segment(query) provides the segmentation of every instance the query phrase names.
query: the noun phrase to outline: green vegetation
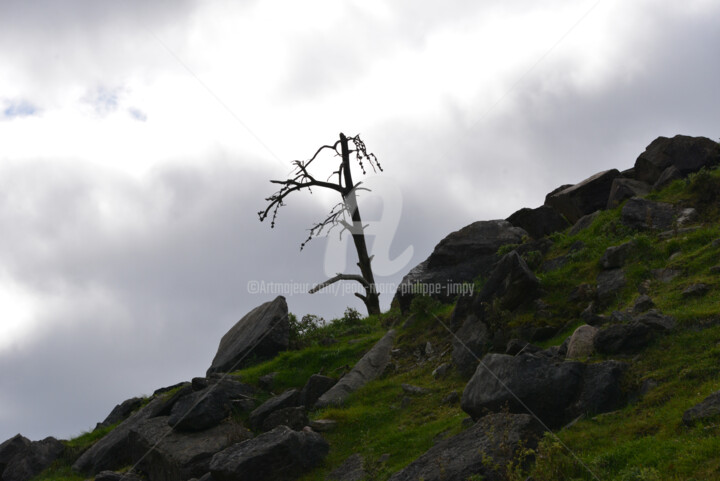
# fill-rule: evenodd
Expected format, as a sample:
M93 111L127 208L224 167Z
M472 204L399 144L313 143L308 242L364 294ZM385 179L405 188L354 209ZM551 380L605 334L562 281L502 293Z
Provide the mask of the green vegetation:
M609 247L632 241L630 260L625 267L627 286L597 311L606 315L633 305L640 285L649 293L659 310L678 319L678 327L672 334L659 337L648 348L633 356L613 356L630 363L626 386L657 385L618 411L587 418L542 439L528 472L521 472L518 463L506 469L509 479L523 479L530 474L536 481L609 480L720 480L720 418L687 428L682 422L682 413L720 388L720 277L709 268L720 264L720 245L712 245L720 236L720 169L699 172L686 180L676 181L650 199L698 209L699 217L692 229L677 229L670 236L634 231L621 224L621 207L600 213L588 228L572 236L568 231L552 235L553 246L545 256L531 249L524 257L540 280L548 317L537 320L531 307L511 313L496 309L497 322L510 327L544 324L560 328L555 336L539 344L543 347L561 344L582 322L579 316L589 303L579 286L595 286L603 253ZM454 307L420 295L411 304L409 316L402 316L397 309L364 318L350 308L341 319L327 322L317 316L291 317L291 349L273 359L234 373L252 385L263 375L276 371L275 392L301 387L314 372L340 378L391 327L398 329L393 360L383 376L351 395L344 405L310 413L312 418L337 420L338 429L323 434L332 447L324 465L300 479L304 481L320 481L352 454L363 454L368 481L382 481L414 460L440 439L460 433L465 416L457 402L446 402L446 397L454 391L461 395L467 380L452 372L445 378L433 379L433 370L450 359L451 345L446 326ZM68 469L72 459L112 428L68 440L68 454L37 480L81 480ZM697 282L711 286L706 296L685 298L682 290ZM408 395L401 387L405 383L428 389L427 395ZM562 258L561 266L544 272L541 263ZM485 279L477 278L475 287L482 287ZM659 278L660 270L674 274ZM604 358L596 355L590 361Z

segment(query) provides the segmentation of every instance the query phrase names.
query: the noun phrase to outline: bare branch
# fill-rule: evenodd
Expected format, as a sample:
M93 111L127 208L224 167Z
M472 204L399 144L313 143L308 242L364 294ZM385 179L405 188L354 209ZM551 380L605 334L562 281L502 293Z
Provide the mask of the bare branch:
M337 275L330 279L322 283L317 285L308 291L312 294L336 282L343 280L353 280L361 283L366 290L370 290L371 288L370 284L360 275L338 273Z

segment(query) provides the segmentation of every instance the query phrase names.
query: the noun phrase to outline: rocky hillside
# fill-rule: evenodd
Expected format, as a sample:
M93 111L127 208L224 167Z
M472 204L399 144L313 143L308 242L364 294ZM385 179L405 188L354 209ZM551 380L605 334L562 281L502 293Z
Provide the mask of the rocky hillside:
M281 296L253 309L224 336L205 376L120 403L96 428L73 440L31 441L19 435L0 444L0 481L49 480L333 480L452 481L485 480L720 480L720 145L708 139L679 136L654 140L629 170L600 172L577 184L562 186L547 195L543 206L519 210L506 220L478 221L442 239L428 259L407 273L389 313L363 318L350 308L343 317L328 324L311 315L296 319Z

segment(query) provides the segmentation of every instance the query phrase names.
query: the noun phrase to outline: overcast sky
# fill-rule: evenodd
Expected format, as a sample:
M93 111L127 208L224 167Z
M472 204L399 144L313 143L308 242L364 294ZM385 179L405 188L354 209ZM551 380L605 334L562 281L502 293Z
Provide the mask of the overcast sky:
M517 209L541 205L546 193L561 184L577 182L602 169L626 169L655 137L680 134L720 137L720 3L711 0L659 1L393 1L189 1L3 0L0 4L0 441L20 432L34 440L50 435L67 438L91 428L122 400L205 373L223 333L243 315L275 294L249 292L249 282L313 284L355 264L336 236L314 240L300 253L307 227L324 216L336 199L321 192L289 198L273 231L256 217L273 188L268 179L287 177L291 160L309 157L318 146L336 141L338 133L360 134L386 170L365 182L375 190L360 201L375 238L378 281L393 285L448 233L474 221L506 217ZM288 294L289 309L296 314L316 313L328 319L341 315L346 306L364 309L353 295ZM330 171L335 159L328 157L321 164Z

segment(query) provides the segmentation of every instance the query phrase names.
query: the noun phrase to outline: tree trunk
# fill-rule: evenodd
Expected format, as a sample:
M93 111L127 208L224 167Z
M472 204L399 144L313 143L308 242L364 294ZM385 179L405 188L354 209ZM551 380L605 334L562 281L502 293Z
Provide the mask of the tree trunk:
M345 203L352 211L352 236L358 257L358 265L360 269L362 277L366 280L370 287L366 289L365 296L359 296L365 304L370 315L375 314L380 314L379 295L377 291L371 266L371 260L368 254L366 240L364 234L364 230L358 204L350 169L350 165L348 141L345 135L341 133L340 136L341 141L342 167L345 183L345 192L343 196Z

